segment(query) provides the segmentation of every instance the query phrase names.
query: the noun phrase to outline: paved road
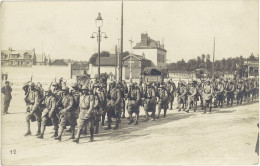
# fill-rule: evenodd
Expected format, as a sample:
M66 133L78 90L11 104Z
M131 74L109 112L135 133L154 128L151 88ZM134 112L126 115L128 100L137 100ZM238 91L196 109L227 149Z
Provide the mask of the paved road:
M41 164L41 165L60 164L64 165L73 164L89 164L109 164L113 165L132 164L138 165L175 164L258 164L258 157L254 151L258 132L257 124L259 103L257 102L237 107L230 108L214 109L212 114L202 114L202 109L195 113L178 112L177 110L172 110L168 112L167 118L162 118L156 121L140 122L138 126L131 125L127 126L128 120L124 119L118 131L111 130L107 132L101 128L100 134L94 136L95 142L88 143L89 135L83 136L80 140L80 144L76 144L68 140L70 134L65 132L61 142L59 142L50 138L53 133L52 127L47 127L45 137L42 141L34 136L24 137L25 129L25 114L22 93L18 92L14 92L14 98L11 104L10 110L10 114L2 116L2 164L28 165ZM35 134L36 130L36 123L32 123L32 133ZM10 150L15 150L16 154L11 153ZM141 110L142 114L141 119L145 119Z

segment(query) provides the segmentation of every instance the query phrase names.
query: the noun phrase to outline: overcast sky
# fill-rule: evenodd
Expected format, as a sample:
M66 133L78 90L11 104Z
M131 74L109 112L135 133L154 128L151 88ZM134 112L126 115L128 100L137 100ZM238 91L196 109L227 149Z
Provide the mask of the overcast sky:
M238 56L242 55L247 57L252 53L259 54L258 45L258 0L234 0L226 1L212 0L206 1L202 0L200 1L124 1L124 51L130 51L130 44L129 39L133 38L134 44L141 41L141 33L147 32L152 39L160 41L164 40L165 48L167 51L167 58L170 62L185 59L195 58L203 53L212 55L213 49L213 38L216 37L216 55L215 59L219 59ZM83 1L71 2L67 1L65 2L3 2L1 10L1 49L7 49L11 47L14 49L36 49L36 53L46 52L51 54L51 59L62 58L68 58L80 60L88 60L91 55L97 51L97 39L90 39L91 33L97 31L95 22L98 12L100 12L104 20L102 31L106 32L108 39L103 39L101 43L101 51L106 50L113 53L120 37L121 1Z

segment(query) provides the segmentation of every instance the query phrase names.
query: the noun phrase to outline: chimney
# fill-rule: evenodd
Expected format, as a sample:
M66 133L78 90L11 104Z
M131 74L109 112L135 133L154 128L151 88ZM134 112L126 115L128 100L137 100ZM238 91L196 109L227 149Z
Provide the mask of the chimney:
M148 34L146 33L142 33L141 36L141 45L143 46L147 46L148 42Z
M9 51L12 51L12 47L9 47Z
M143 51L142 56L142 58L145 59L145 55Z

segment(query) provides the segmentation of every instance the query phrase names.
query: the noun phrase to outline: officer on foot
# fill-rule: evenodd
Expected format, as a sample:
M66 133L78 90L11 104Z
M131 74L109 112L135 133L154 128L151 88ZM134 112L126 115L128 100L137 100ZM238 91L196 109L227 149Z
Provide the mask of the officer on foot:
M203 93L203 98L204 102L203 100L204 106L204 115L206 112L207 106L207 104L210 110L210 114L211 113L212 105L212 99L213 89L210 83L210 82L209 78L206 82L208 83L204 86L203 90L204 88Z
M5 85L6 86L2 87L1 92L3 93L4 97L4 110L3 108L4 112L2 113L7 114L8 114L8 109L12 98L11 91L12 93L12 89L9 84L9 81L5 81Z
M190 110L192 106L191 106L193 103L194 111L195 113L196 111L197 105L196 96L197 94L196 81L193 81L189 90L188 95L189 93L188 98L188 106L187 113L189 113L189 109Z

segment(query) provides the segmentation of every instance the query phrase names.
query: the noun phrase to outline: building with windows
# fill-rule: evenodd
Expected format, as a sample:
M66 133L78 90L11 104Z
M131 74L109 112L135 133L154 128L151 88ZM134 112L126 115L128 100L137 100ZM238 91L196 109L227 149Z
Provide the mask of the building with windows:
M160 41L156 41L149 37L147 33L142 33L141 36L141 42L137 43L136 46L133 47L133 53L139 55L143 55L143 54L147 57L143 57L145 58L152 61L155 66L160 67L164 67L166 64L166 54L167 52L165 48L164 47L164 43L160 44Z
M30 50L14 50L11 48L7 49L9 50L2 50L1 53L1 65L4 66L22 66L29 67L36 64L36 56L35 51L34 49Z

